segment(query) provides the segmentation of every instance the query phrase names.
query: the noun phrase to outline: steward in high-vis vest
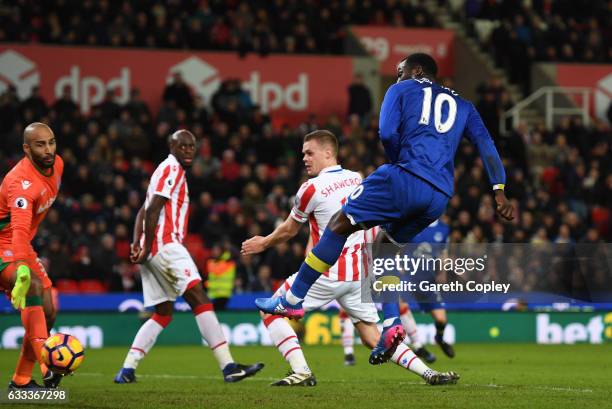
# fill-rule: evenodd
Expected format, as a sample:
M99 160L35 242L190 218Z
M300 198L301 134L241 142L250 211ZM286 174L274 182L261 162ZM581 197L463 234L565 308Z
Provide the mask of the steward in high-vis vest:
M236 270L236 263L231 259L231 255L229 251L223 251L217 258L210 258L207 262L208 280L207 284L208 290L208 295L213 301L215 310L224 309L233 292Z

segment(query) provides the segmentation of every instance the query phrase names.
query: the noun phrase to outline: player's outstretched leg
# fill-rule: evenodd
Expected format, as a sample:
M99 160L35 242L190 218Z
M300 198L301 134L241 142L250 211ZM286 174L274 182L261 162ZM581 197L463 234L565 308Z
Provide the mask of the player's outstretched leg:
M352 225L341 209L332 218L316 246L310 251L302 264L292 285L285 295L281 297L263 298L256 299L256 306L264 313L282 316L295 319L301 319L303 315L302 301L315 281L337 261L349 235L353 232L361 229L361 227Z
M183 296L192 309L195 319L201 335L205 339L218 363L226 382L237 382L254 375L264 367L264 363L258 363L250 365L245 365L234 362L222 329L213 308L212 304L205 293L201 283L199 283L186 291Z
M309 367L306 361L296 333L286 320L282 317L277 315L262 315L264 324L268 330L272 341L275 345L283 357L289 364L291 369L285 378L271 384L271 386L316 386L316 379Z
M402 343L399 343L390 359L392 362L414 373L431 385L451 384L456 383L460 376L453 372L438 372L428 367L409 347ZM375 348L380 337L378 329L374 323L358 322L356 326L364 345L370 348Z
M421 341L416 323L413 315L407 303L401 302L400 305L400 319L407 335L406 340L410 345L416 354L418 356L428 363L434 363L437 357L432 353L428 351Z
M345 311L342 308L339 313L340 322L342 333L342 342L344 353L344 364L348 366L354 366L356 362L354 354L354 326L351 320Z
M371 352L369 360L369 363L373 365L378 365L387 362L395 352L397 347L402 343L406 335L403 327L399 318L399 307L397 303L383 303L383 316L384 314L383 330L378 342Z
M160 333L168 326L172 319L173 302L165 301L155 306L155 313L141 327L137 333L125 359L122 367L114 378L114 382L120 384L124 384L136 382L136 377L135 372L139 363L153 347Z

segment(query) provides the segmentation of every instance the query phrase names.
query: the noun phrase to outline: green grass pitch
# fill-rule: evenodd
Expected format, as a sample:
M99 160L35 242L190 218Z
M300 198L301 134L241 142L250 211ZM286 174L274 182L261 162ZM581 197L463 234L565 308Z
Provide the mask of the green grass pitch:
M610 345L582 345L544 346L521 344L466 344L457 346L457 357L452 360L442 357L439 348L431 347L439 359L432 367L441 370L454 370L460 373L461 379L458 385L430 387L415 375L392 364L374 367L367 363L367 350L357 345L357 366L344 367L341 346L304 347L306 356L318 380L317 387L274 388L267 385L283 376L288 368L275 348L267 347L232 347L236 361L246 363L262 361L267 365L258 375L236 384L225 384L210 351L203 347L156 347L139 366L137 384L115 385L112 380L128 348L109 348L87 351L83 366L73 375L63 380L63 387L70 391L70 403L61 407L82 408L280 408L286 409L321 408L551 408L610 408L611 398L612 349ZM0 350L0 373L8 384L18 353L14 350ZM34 408L45 407L37 403Z

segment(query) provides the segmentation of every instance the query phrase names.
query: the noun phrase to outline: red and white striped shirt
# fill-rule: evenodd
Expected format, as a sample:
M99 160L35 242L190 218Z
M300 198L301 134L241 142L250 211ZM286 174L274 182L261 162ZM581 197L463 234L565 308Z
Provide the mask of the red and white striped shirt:
M160 248L165 244L174 243L182 243L187 233L189 204L189 197L185 171L175 157L171 153L156 169L152 175L146 196L145 205L145 210L149 207L154 195L158 195L168 199L161 211L155 231L155 236L151 250L150 257L155 256ZM143 235L141 242L145 239Z
M309 221L311 238L314 246L317 244L332 216L339 210L345 202L347 197L357 186L361 184L362 178L359 173L341 168L340 164L322 170L317 177L310 179L301 186L296 196L294 206L291 212L291 217L301 223ZM367 256L365 252L365 243L372 235L369 230L356 232L350 235L337 262L324 275L331 279L339 281L359 281L362 277L362 272L367 272Z

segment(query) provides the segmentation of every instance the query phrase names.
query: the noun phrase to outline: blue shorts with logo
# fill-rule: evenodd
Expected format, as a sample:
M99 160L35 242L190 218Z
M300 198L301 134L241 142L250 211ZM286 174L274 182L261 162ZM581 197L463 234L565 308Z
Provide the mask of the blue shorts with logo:
M379 224L397 244L410 243L413 237L442 215L446 208L449 199L447 195L423 179L394 164L386 164L381 166L364 180L349 196L343 208L343 212L350 220L352 224L365 224L368 228Z

